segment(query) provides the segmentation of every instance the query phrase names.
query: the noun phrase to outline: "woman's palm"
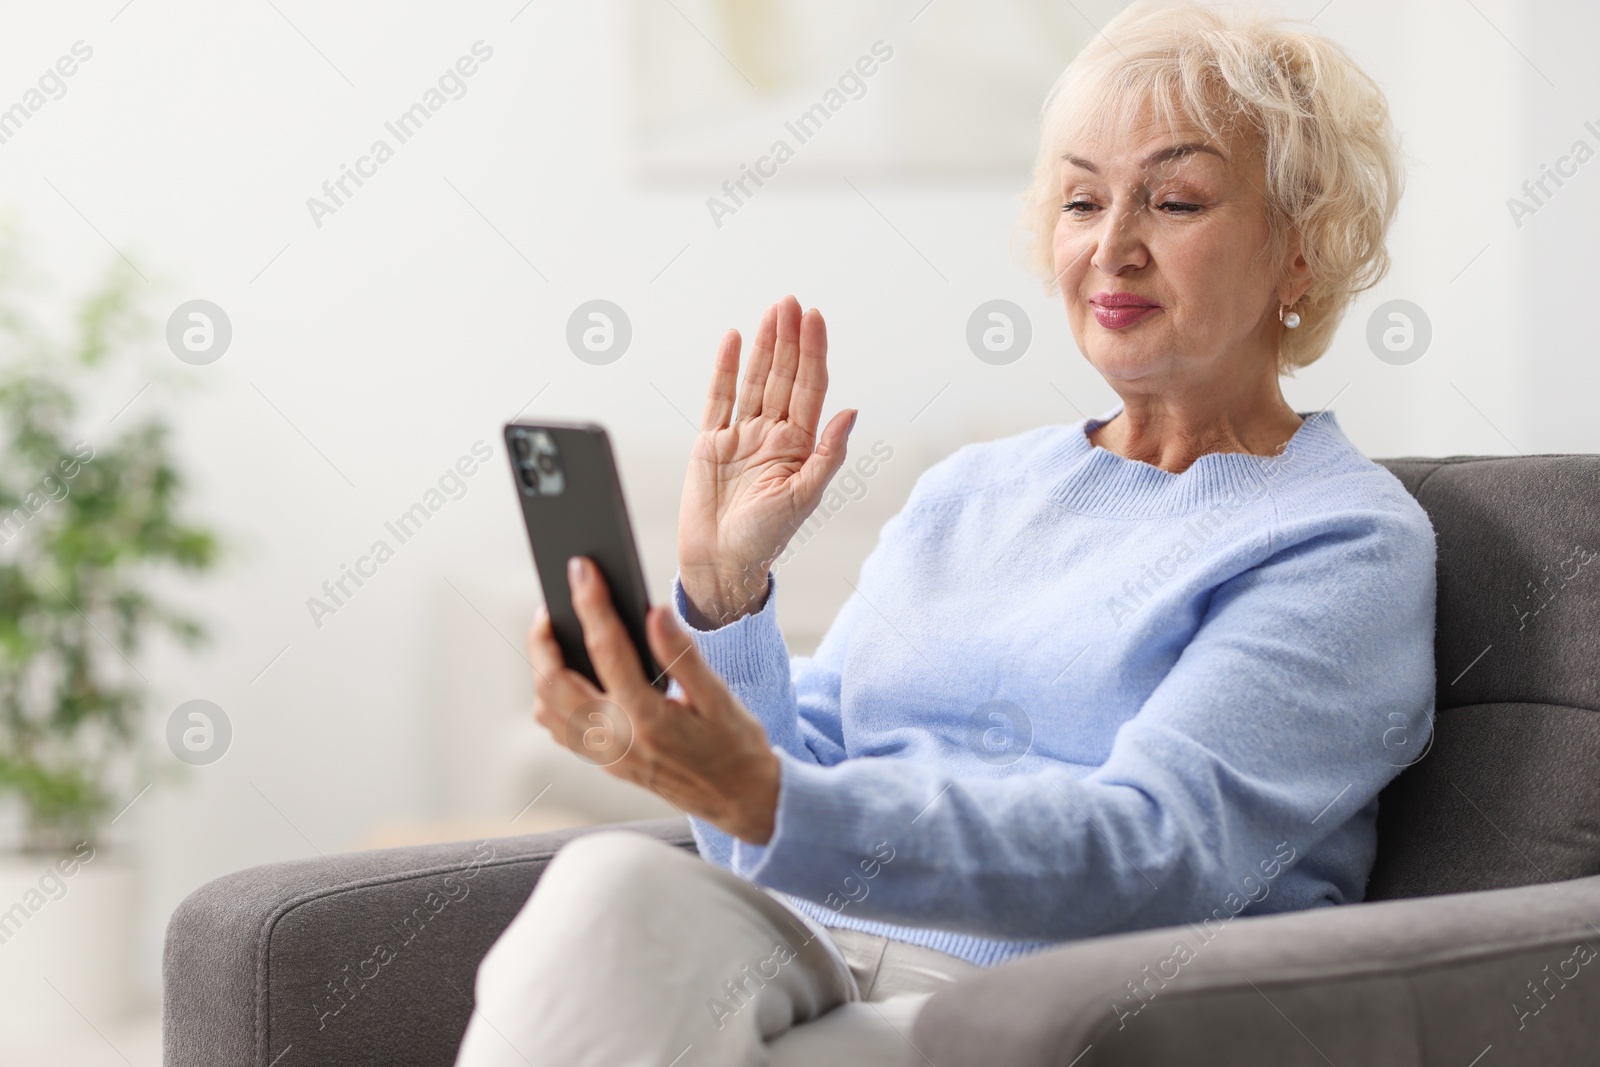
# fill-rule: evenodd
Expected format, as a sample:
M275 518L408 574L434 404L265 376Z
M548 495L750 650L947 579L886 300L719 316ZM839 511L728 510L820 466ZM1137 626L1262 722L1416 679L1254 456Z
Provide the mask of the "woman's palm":
M741 338L731 329L719 347L700 433L693 448L680 511L679 562L686 593L704 608L727 598L731 585L743 586L746 597L755 593L749 578L764 592L766 569L813 509L844 458L845 442L854 411L838 412L819 437L817 430L827 386L825 324L815 308L802 316L797 300L790 296L767 311L757 331L742 384L736 394Z
M780 548L808 512L802 472L815 447L812 435L792 421L762 416L699 435L690 457L695 467L685 494L686 501L693 497L698 518L697 533L714 535L713 551L724 552L741 561L760 562L775 545Z

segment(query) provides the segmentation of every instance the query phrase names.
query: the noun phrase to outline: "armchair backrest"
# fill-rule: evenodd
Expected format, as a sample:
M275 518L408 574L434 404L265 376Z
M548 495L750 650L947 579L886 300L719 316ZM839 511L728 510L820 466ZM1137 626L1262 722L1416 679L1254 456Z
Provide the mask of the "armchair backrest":
M1471 891L1570 879L1600 873L1600 457L1592 454L1380 460L1423 504L1437 533L1436 726L1430 743L1379 797L1377 858L1365 899L1374 900Z

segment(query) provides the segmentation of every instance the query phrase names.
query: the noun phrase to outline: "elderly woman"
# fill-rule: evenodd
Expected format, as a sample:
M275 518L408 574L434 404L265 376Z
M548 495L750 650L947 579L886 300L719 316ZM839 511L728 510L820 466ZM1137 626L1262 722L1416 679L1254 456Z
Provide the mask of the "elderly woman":
M530 632L538 721L564 741L574 714L632 733L609 771L651 789L689 814L701 859L636 833L598 832L567 845L482 966L461 1065L902 1063L915 1010L941 983L1074 938L1360 901L1374 856L1377 794L1427 739L1433 714L1434 537L1427 517L1398 481L1351 445L1330 411L1295 412L1281 395L1280 376L1321 356L1351 298L1386 272L1385 237L1400 190L1398 151L1381 90L1334 44L1271 19L1187 4L1129 8L1071 64L1048 97L1027 216L1039 272L1060 293L1077 346L1122 401L1102 416L962 448L924 473L882 536L814 657L789 657L775 617L779 586L769 567L844 462L854 411L840 411L818 433L827 381L824 319L788 298L765 313L739 379L740 335L723 338L683 496L673 605L652 611L648 639L675 684L663 696L643 673L593 565L573 559L574 599L604 690L565 667L543 614Z

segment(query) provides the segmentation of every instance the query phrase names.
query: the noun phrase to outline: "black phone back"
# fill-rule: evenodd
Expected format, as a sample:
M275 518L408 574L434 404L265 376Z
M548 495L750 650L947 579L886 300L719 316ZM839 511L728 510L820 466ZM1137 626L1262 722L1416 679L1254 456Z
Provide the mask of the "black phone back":
M631 636L648 678L661 690L668 684L648 647L645 630L649 599L611 447L605 429L595 424L511 422L504 427L506 445L536 567L556 637L567 665L600 685L584 645L581 627L571 603L566 564L573 555L593 559L604 577L621 620Z

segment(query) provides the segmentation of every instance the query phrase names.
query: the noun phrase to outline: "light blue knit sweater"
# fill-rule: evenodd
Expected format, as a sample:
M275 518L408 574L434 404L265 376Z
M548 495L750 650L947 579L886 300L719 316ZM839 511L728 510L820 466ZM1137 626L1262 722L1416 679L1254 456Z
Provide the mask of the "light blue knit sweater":
M776 579L762 611L710 632L690 631L703 655L763 724L783 764L775 834L764 848L740 842L696 819L692 825L702 855L788 897L817 921L913 942L987 966L1062 940L1362 900L1374 857L1377 793L1427 746L1433 718L1435 543L1429 518L1399 481L1348 442L1331 412L1310 413L1279 457L1207 453L1178 475L1091 445L1085 434L1121 408L1096 418L964 447L926 471L882 534L815 656L790 658L776 622ZM675 607L684 626L682 585L674 582Z

